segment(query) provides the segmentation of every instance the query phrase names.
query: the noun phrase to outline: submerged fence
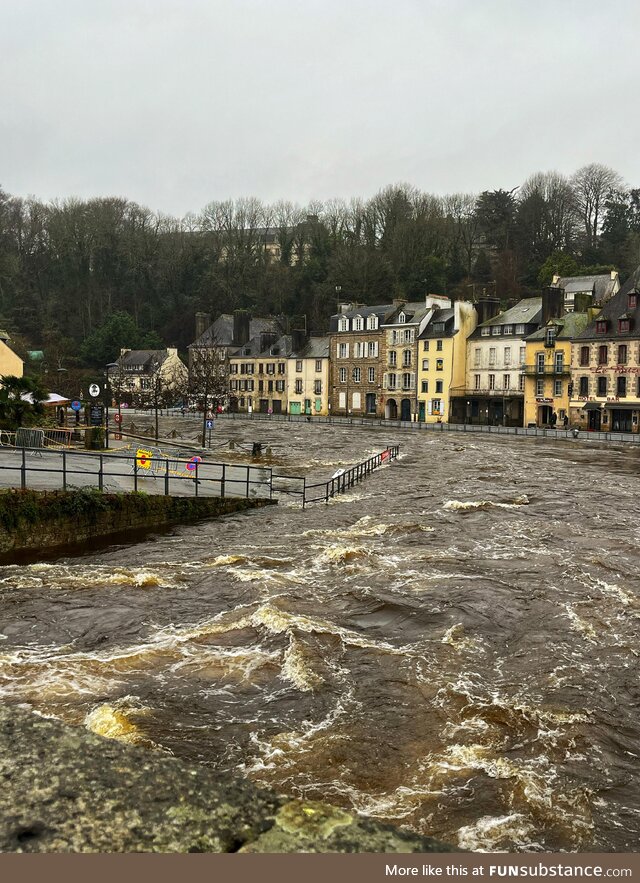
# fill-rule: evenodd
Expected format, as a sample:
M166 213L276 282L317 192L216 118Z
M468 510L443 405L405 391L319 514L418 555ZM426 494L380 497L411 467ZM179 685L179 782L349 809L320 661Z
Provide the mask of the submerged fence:
M381 452L347 469L340 469L330 478L322 482L308 483L307 477L296 477L273 475L274 491L282 495L300 496L303 509L309 503L322 502L328 503L334 496L345 492L367 477L378 468L396 459L399 453L399 445L392 445Z
M0 487L15 487L48 490L90 488L118 493L143 491L150 494L272 498L272 472L271 468L254 465L211 463L198 458L154 457L152 452L139 450L132 455L87 453L24 447L2 452L0 459Z

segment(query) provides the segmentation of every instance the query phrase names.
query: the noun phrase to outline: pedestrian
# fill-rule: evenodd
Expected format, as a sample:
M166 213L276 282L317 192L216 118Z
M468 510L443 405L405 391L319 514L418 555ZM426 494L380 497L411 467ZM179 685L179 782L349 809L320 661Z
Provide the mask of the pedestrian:
M554 411L551 416L550 422L552 428L555 428L557 421L557 415L555 411Z
M563 426L565 430L567 430L569 422L569 419L567 414L565 413L563 420Z

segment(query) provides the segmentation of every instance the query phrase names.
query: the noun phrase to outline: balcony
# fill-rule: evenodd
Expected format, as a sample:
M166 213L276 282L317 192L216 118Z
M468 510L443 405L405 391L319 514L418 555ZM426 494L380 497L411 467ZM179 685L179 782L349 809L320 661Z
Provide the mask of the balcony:
M522 367L524 374L530 376L553 376L557 377L570 375L571 372L570 365L566 364L560 366L553 364L555 365L546 365L542 366L538 365L526 365Z

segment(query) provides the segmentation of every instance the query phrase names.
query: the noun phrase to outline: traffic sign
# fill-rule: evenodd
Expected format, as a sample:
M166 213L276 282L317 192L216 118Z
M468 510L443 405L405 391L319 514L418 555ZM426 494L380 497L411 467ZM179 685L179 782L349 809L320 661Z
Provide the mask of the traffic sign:
M114 416L115 423L120 424L122 421L122 415L118 413L117 412Z
M89 394L93 397L97 397L100 393L100 388L98 384L94 383L92 383L89 387Z
M113 435L113 439L116 441L121 441L122 439L122 435L119 433L114 433Z
M196 470L198 463L202 462L202 458L198 456L194 456L191 460L186 463L186 467L189 472Z
M214 425L214 421L213 419L210 419L206 420L206 428L209 429L213 429Z
M76 412L80 411L82 407L82 403L78 400L74 400L73 402L72 400L71 406L72 410Z

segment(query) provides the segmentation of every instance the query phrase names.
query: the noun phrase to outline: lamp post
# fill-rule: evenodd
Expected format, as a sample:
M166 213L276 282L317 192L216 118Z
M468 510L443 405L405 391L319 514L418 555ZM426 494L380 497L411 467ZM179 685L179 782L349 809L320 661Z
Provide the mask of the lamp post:
M109 407L111 400L111 394L110 371L119 367L117 363L113 362L106 365L105 376L105 448L109 450Z

